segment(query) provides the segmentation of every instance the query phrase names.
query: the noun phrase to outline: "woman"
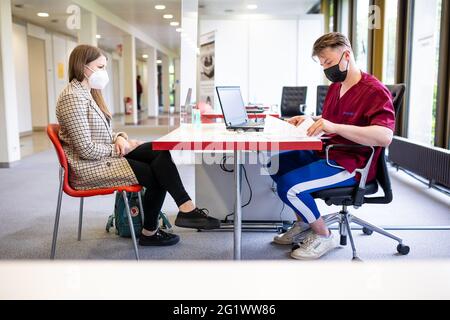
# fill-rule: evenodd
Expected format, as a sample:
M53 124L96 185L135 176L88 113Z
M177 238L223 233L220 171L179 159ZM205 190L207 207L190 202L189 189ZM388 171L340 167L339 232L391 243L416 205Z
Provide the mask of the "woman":
M144 225L138 244L145 246L160 246L173 245L179 242L179 236L166 233L158 228L158 216L167 192L173 197L179 209L175 224L180 227L203 229L217 228L220 224L218 220L207 216L204 209L196 208L183 186L177 169L168 151L153 151L151 142L145 143L128 138L125 132L114 133L111 129L111 115L101 94L109 80L106 70L107 59L98 48L87 45L78 45L71 54L69 61L69 83L58 99L56 110L58 121L61 127L59 134L69 165L69 180L72 187L80 190L138 184L147 188L143 201L144 217Z

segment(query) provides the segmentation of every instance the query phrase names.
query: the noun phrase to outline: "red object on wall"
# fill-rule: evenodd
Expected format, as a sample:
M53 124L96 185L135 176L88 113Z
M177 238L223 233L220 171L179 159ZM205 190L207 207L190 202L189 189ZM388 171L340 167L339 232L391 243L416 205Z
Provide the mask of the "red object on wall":
M126 97L124 98L125 108L125 114L130 115L128 114L132 114L133 108L133 102L132 98L128 97Z

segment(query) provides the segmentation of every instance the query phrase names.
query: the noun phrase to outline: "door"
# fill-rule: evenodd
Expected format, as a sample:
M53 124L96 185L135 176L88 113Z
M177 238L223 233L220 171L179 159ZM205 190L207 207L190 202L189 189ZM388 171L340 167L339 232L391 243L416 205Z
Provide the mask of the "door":
M47 85L46 72L46 64L45 41L34 37L28 36L28 52L30 83L31 110L32 112L32 124L33 130L41 130L47 126L49 120L48 113Z

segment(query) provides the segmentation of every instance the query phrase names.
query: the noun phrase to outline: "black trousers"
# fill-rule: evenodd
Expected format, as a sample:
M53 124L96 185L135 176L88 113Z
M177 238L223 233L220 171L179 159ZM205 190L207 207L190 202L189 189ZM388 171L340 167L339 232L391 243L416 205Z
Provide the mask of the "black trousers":
M142 93L137 93L137 104L138 110L141 110L141 97Z
M187 201L191 200L189 196L185 190L178 172L178 170L172 159L169 151L156 151L152 150L152 144L149 142L141 145L125 156L131 167L140 185L146 187L145 195L143 198L144 220L144 229L151 231L156 230L158 226L158 216L163 204L167 192L172 196L178 207Z

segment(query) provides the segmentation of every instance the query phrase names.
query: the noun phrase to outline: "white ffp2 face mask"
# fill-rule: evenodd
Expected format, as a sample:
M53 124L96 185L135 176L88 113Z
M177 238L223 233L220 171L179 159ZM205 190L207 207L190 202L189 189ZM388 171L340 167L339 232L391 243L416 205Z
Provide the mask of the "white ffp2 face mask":
M96 71L94 71L86 65L86 69L87 68L93 72L89 78L88 77L89 86L93 89L97 89L102 90L105 88L109 81L108 73L104 70L100 69Z

